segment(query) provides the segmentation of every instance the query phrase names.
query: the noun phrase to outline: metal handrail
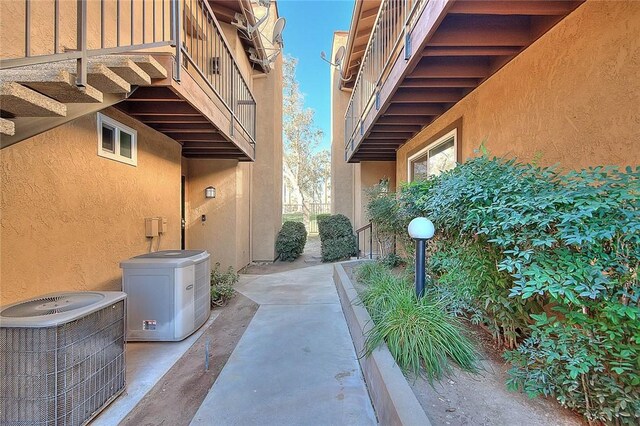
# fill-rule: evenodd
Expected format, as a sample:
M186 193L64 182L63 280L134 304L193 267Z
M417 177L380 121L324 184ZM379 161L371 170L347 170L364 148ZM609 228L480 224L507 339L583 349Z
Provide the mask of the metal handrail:
M31 12L33 0L24 0L24 28L23 53L16 52L13 57L0 57L0 69L4 69L69 60L77 60L76 84L81 87L86 86L88 57L173 45L173 35L175 31L172 24L174 20L170 12L173 8L172 3L179 0L161 0L155 1L147 7L147 2L138 3L133 0L103 0L91 4L99 4L99 31L93 26L91 44L88 38L88 0L76 0L75 16L61 14L61 0L53 0L52 7L53 22L31 22ZM48 49L43 53L34 55L31 34L36 26L39 30L51 28L53 35L53 46L40 46L39 50ZM61 30L73 24L75 18L76 38L65 42L75 43L75 49L63 47ZM106 27L107 6L111 9L115 8L115 27L109 31ZM147 29L147 23L150 19L152 27ZM42 6L38 4L40 13L43 13ZM65 8L70 7L67 1ZM3 50L11 47L3 46ZM136 10L141 8L141 14Z
M372 222L368 222L370 223L356 230L356 239L357 253L356 255L359 260L360 256L360 232L365 233L368 228L370 232L369 235L369 259L373 259L373 249L372 251L373 243L373 226Z
M379 92L399 54L404 50L405 54L405 60L409 60L411 53L409 43L411 33L421 12L425 9L428 0L383 0L380 7L362 60L345 115L345 151L353 142L357 132L364 133L363 119L374 105L379 108Z
M229 131L233 135L237 125L248 137L255 151L256 117L256 101L239 68L238 63L220 26L207 1L203 0L97 0L93 2L78 0L73 14L60 12L62 3L65 11L69 11L69 3L62 0L52 0L52 22L32 22L32 5L36 0L24 0L24 39L20 52L6 53L7 46L3 46L0 69L4 69L69 60L76 60L76 84L81 87L86 86L88 61L89 57L167 46L175 46L176 66L174 77L179 82L183 66L190 72L192 68L208 85L229 112L231 125ZM32 33L36 27L50 29L53 36L52 46L33 48ZM61 33L72 24L75 19L76 38L63 40ZM97 7L92 11L91 20L88 16L88 5L99 5L99 26L96 19ZM109 17L115 11L115 28L107 25ZM76 45L73 49L62 49L64 44ZM91 25L90 39L87 32Z
M207 0L184 0L184 6L181 13L175 13L179 18L176 27L180 28L176 45L176 61L178 65L182 64L184 58L187 65L187 72L191 69L190 65L220 100L231 116L230 135L234 134L236 123L240 127L255 148L256 118L256 103L253 95L239 68L238 63L220 26ZM175 5L180 8L179 4Z

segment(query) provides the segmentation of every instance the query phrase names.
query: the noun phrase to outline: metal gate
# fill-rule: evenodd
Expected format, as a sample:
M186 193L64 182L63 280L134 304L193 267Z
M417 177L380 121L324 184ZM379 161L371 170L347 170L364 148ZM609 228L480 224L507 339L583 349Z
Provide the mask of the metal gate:
M283 223L287 221L303 222L309 234L318 234L319 230L318 229L317 216L321 214L330 214L330 203L308 203L307 207L309 211L309 220L305 222L302 204L283 204L283 213L282 217Z

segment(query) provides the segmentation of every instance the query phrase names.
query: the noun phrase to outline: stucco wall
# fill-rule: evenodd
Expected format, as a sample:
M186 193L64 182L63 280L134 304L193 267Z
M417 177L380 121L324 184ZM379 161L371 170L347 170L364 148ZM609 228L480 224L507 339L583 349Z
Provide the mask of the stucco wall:
M252 209L252 261L272 261L276 258L275 249L275 239L282 222L282 191L283 169L282 116L282 57L279 56L269 74L261 74L254 77L254 93L257 100L257 117L256 160L253 165L252 184L252 198L254 207Z
M354 195L357 191L356 186L356 171L357 165L346 163L344 155L344 130L345 126L344 115L352 92L339 90L340 78L340 72L334 67L330 67L331 79L331 193L331 213L336 214L345 214L353 223L356 216L354 208L355 204ZM333 44L330 58L334 58L337 51L341 46L346 46L348 33L339 31L334 33Z
M187 249L207 249L212 255L212 265L219 261L223 269L231 266L239 270L250 262L249 224L250 180L249 164L231 160L188 159L188 208L186 221ZM210 185L216 187L216 199L205 199L204 189ZM206 221L202 222L202 215L206 215Z
M135 2L120 1L120 45L159 42L170 39L171 5L168 1L156 1L156 22L153 26L152 2L147 0L145 14L143 15L143 1L136 0ZM0 14L2 21L0 28L0 57L25 57L25 1L3 0L0 4ZM31 38L31 55L54 54L54 0L38 0L30 2ZM77 2L68 0L59 1L59 28L58 51L63 52L77 47L77 32L76 28L77 10ZM101 25L101 2L91 0L87 2L87 48L96 49L101 47L102 40ZM116 19L117 13L117 0L104 0L104 47L117 47ZM132 4L134 21L133 40L131 42L131 8ZM146 16L144 39L142 31L143 16Z
M113 109L106 109L105 114L138 131L138 162L136 167L97 156L97 131L96 114L92 114L2 150L0 155L1 201L0 303L4 304L47 293L65 290L119 290L121 286L120 261L149 251L149 241L145 236L144 218L162 216L168 219L169 232L161 237L159 249L180 248L180 144ZM153 240L153 250L157 249L158 238Z
M390 190L394 190L395 186L395 181L396 163L392 161L369 161L367 162L361 162L358 171L358 181L355 206L356 218L354 225L356 229L365 225L369 222L366 210L366 206L369 200L367 192L372 186L379 184L382 179L389 178L389 186Z
M515 157L523 161L535 160L542 165L558 164L566 170L601 164L628 165L640 165L640 2L588 1L446 113L424 129L397 152L397 181L407 181L407 157L456 120L462 119L461 161L473 156L483 139L491 155Z

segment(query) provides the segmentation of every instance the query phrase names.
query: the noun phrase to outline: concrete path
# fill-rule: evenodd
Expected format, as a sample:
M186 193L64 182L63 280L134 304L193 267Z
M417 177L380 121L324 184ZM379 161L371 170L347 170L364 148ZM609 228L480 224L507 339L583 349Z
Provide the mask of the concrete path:
M243 276L236 290L260 304L258 311L192 421L193 425L376 425L376 420L333 282L331 265L323 265L263 276Z

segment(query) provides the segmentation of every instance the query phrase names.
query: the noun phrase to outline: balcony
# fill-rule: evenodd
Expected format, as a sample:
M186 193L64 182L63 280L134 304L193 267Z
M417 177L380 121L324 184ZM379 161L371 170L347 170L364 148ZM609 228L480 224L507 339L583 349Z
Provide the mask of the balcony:
M394 160L397 149L492 75L581 4L583 0L568 1L426 0L382 0L367 46L360 63L345 117L345 159L350 162ZM346 58L346 69L353 68L354 58Z
M135 1L116 0L65 2L59 0L37 1L27 0L23 2L8 2L3 5L3 16L15 16L15 25L3 25L0 71L3 87L24 88L32 96L46 96L39 100L41 104L58 103L56 117L49 111L43 117L37 114L43 108L26 111L22 108L2 111L2 128L8 131L3 137L3 147L18 142L83 115L112 105L181 143L185 157L228 158L249 161L255 159L256 102L233 50L208 2L204 0L149 0ZM52 91L44 94L38 87L54 84L49 79L59 79L61 71L67 84L65 90L96 95L75 98ZM14 89L7 98L3 89L3 99L10 99L23 105L34 99L17 99ZM141 68L142 58L154 65L149 75ZM33 74L38 81L26 81L25 74ZM119 89L109 90L115 80Z

